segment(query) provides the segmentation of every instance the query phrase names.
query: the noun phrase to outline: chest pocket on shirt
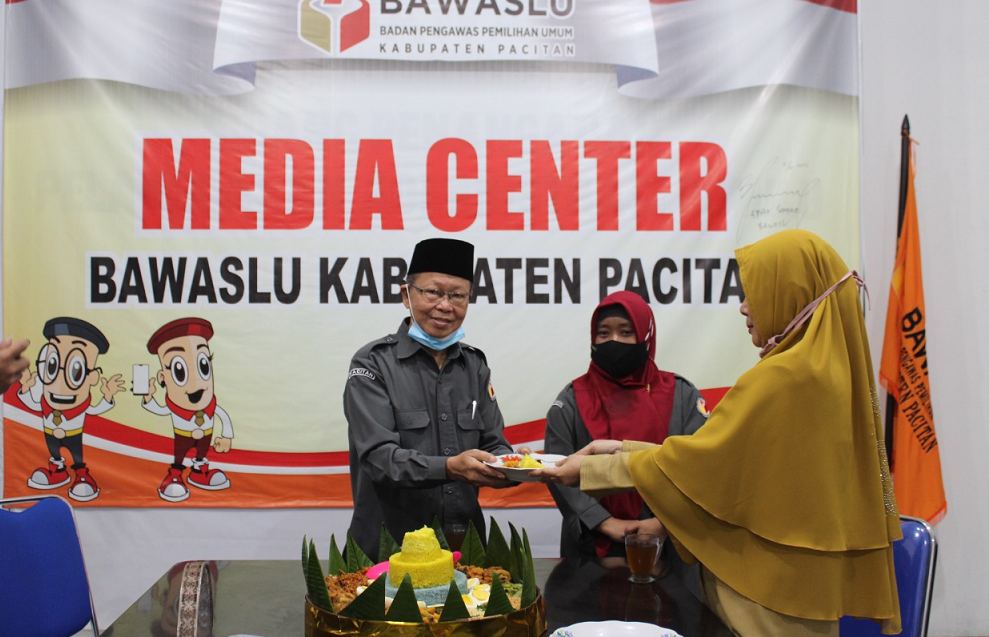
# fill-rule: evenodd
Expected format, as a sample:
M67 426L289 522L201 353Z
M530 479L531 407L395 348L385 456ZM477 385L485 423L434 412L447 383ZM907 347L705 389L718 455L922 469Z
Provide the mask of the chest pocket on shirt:
M457 423L463 448L468 449L476 448L480 445L481 437L484 427L483 421L479 413L470 408L460 410L456 413Z
M432 436L428 435L430 419L427 410L416 410L412 411L395 411L396 427L399 434L402 447L413 449L429 454L434 453L432 442Z

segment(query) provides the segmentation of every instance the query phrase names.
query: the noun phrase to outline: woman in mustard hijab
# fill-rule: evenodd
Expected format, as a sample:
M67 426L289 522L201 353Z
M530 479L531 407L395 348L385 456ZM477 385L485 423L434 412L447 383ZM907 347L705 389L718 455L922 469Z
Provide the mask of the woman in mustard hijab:
M555 468L539 471L545 481L577 486L597 497L634 488L667 529L671 541L684 560L700 562L702 585L709 606L740 637L838 635L838 618L846 614L878 620L885 634L899 633L900 621L891 543L900 537L899 518L888 469L869 349L856 283L861 281L826 242L804 230L783 231L735 252L746 300L741 309L754 344L761 348L759 363L743 374L694 436L669 437L661 445L597 440Z

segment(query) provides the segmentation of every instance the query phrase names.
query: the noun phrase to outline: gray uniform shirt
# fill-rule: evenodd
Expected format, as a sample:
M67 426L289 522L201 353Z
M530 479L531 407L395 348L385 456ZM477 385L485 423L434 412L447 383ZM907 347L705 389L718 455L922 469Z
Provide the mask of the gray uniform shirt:
M592 530L611 515L599 501L576 488L549 484L549 489L563 517L561 532L561 557L579 556L596 557L594 544L595 534ZM548 411L545 438L545 449L547 453L570 455L593 441L578 410L572 384L568 384ZM699 391L686 379L676 375L673 402L668 431L668 436L693 434L707 421L706 412L700 408L703 403ZM645 504L639 519L654 517Z
M441 371L428 351L408 336L408 325L403 321L397 333L367 344L353 356L344 396L344 410L348 422L350 470L354 509L350 530L356 542L372 560L377 560L382 522L399 544L407 532L431 524L436 517L443 524L473 522L481 536L486 538L485 523L477 498L478 489L467 483L448 480L446 472L447 459L469 449L479 449L498 455L513 452L503 435L504 421L494 395L484 353L461 342L450 347Z

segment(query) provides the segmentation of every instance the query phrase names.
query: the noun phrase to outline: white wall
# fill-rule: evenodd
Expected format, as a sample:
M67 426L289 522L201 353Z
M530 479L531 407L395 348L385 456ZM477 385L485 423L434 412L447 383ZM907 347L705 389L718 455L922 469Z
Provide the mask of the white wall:
M989 609L983 594L989 578L989 550L985 537L989 515L984 503L989 489L989 465L984 461L989 434L983 415L989 412L989 394L984 390L989 342L982 333L982 321L989 310L989 296L985 274L989 259L984 244L989 235L989 222L984 211L989 194L985 173L989 168L989 130L985 125L989 101L989 43L985 37L989 21L989 3L975 1L934 3L917 0L886 0L859 3L862 32L863 76L863 202L865 260L873 310L868 321L874 355L878 361L895 243L899 152L899 126L904 114L909 114L917 155L916 189L922 245L927 316L927 347L932 396L948 506L947 518L936 528L940 551L930 630L932 637L989 635Z
M980 173L989 171L989 108L989 45L985 36L989 23L989 4L975 0L936 3L925 0L875 0L859 2L863 48L863 213L865 272L873 302L869 322L874 354L878 360L894 249L899 162L899 126L904 113L909 113L915 139L919 140L916 187L923 246L927 305L929 365L940 449L949 504L948 518L936 529L941 548L930 633L931 637L989 636L989 605L984 603L984 587L989 578L989 549L985 537L989 515L982 503L989 490L989 464L983 461L989 435L981 416L989 411L989 395L982 386L989 349L979 323L989 312L989 287L983 274L989 260L981 243L989 236L989 221L982 209L989 200L989 186ZM349 510L130 510L90 509L78 511L100 619L106 626L175 562L188 559L297 558L303 533L324 539L347 528ZM537 556L556 554L559 518L555 510L496 510L498 521L521 521L535 540Z

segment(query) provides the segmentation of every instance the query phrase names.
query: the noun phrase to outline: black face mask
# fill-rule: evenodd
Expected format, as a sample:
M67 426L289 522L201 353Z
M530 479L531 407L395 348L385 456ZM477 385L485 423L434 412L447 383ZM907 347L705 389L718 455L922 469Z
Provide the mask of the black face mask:
M614 378L621 379L635 372L648 358L648 351L646 342L632 344L611 340L601 344L592 345L591 358L601 369Z

